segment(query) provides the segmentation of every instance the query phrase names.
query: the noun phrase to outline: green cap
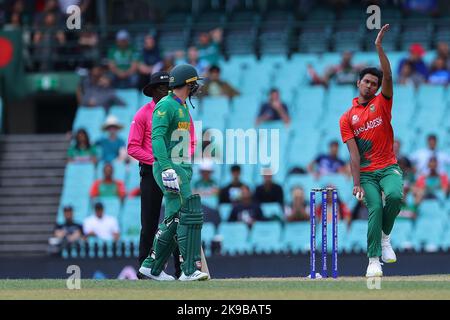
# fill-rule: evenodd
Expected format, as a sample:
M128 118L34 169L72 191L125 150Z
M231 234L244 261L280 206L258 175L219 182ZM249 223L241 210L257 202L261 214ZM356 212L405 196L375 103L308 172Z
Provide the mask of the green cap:
M177 66L172 69L169 75L169 87L172 88L176 87L183 86L192 82L195 82L199 80L203 80L203 78L199 77L197 71L192 65L186 64L182 64Z

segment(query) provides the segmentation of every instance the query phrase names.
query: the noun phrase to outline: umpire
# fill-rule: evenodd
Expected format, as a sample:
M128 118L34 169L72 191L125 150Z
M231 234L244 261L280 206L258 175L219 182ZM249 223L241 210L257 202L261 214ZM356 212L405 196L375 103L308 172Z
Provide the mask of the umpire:
M128 142L128 154L139 161L141 181L140 183L141 197L141 227L139 251L139 266L149 256L159 221L163 194L154 179L152 168L154 160L152 149L151 128L152 130L152 116L154 108L159 101L168 94L169 82L169 74L165 72L157 72L151 75L150 83L145 86L143 90L144 95L153 98L151 102L140 108L136 114L131 124ZM178 247L174 252L175 276L178 278L181 274ZM138 278L142 279L145 277L138 272Z

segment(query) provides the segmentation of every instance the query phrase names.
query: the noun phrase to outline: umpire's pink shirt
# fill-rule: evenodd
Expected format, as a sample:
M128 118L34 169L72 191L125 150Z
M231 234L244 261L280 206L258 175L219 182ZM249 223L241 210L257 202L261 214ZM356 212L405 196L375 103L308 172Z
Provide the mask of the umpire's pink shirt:
M154 101L153 101L141 107L135 115L131 124L127 147L129 155L143 164L151 165L154 163L154 159L152 149L151 131L152 125L152 116L155 105ZM196 141L194 124L190 115L190 121L191 123L190 128L191 146L190 151L192 156L194 154Z

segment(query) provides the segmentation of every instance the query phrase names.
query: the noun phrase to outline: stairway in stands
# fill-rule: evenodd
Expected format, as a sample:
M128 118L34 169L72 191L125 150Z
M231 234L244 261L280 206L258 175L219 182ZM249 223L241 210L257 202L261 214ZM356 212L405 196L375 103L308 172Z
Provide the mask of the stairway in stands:
M52 234L62 189L68 141L65 135L0 135L0 256L27 256L46 255L48 239Z

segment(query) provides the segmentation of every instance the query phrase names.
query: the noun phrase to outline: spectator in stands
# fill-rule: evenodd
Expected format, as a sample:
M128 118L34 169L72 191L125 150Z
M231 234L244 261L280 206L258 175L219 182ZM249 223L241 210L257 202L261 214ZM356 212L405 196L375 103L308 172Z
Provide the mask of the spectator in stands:
M90 198L105 197L118 197L123 200L126 195L124 184L122 181L113 179L113 166L108 163L104 165L103 172L104 177L95 181L92 186L90 192Z
M284 206L284 196L282 187L278 183L273 182L273 178L272 171L268 168L263 170L263 175L264 183L256 187L254 195L254 200L259 203L271 203L276 202L283 206Z
M222 36L223 34L222 29L218 28L213 30L208 33L204 32L200 34L198 47L200 60L205 61L209 65L218 65L219 61L221 57L220 50L220 45L222 41Z
M416 202L419 203L424 199L436 199L440 198L438 194L440 192L446 196L444 197L448 197L450 192L449 184L449 180L447 174L438 172L438 162L437 158L433 157L429 159L428 169L429 167L429 173L419 176L417 180L416 185L417 198Z
M144 46L141 53L140 62L138 67L140 76L140 83L139 87L140 89L145 87L149 81L151 75L154 71L153 70L154 65L161 61L161 57L159 48L157 47L156 42L154 38L151 34L147 34L144 39Z
M96 155L96 150L95 146L91 145L89 139L88 132L84 129L79 129L75 136L75 143L69 148L68 153L68 162L90 162L95 163L97 162Z
M31 19L30 15L26 12L25 8L25 4L23 0L17 0L11 5L10 14L5 17L7 20L3 30L14 30L21 29L21 27L25 25L29 26L31 23ZM1 10L0 13L1 16Z
M415 166L417 174L421 175L429 173L429 167L428 169L429 160L434 156L437 160L438 166L437 171L442 172L446 165L450 165L450 155L443 151L439 151L437 148L437 136L434 134L429 134L427 138L428 147L417 151L410 157L412 161Z
M162 61L160 61L153 66L153 73L160 72L165 72L169 73L175 66L175 55L172 53L166 53L164 56Z
M36 67L39 71L48 71L55 67L61 66L65 63L58 60L60 55L64 53L66 41L66 36L63 30L58 30L56 22L56 15L51 12L47 12L44 17L43 24L39 26L40 29L34 33L33 40L33 48L34 46L33 56L39 60Z
M227 186L219 191L219 203L233 203L239 201L241 198L241 193L243 184L240 179L241 169L239 165L233 165L231 168L232 182Z
M91 0L58 0L59 6L59 7L61 14L67 16L67 10L69 7L74 5L79 7L81 12L82 16L85 14L89 7L91 3Z
M199 195L203 198L212 197L217 197L219 192L218 186L216 182L212 177L214 170L212 161L205 160L199 165L200 179L194 182L193 189L193 193L201 194Z
M413 220L417 218L417 213L418 205L415 203L410 204L406 202L405 198L402 202L402 205L400 211L398 215L398 218L403 219L411 219Z
M338 220L344 220L348 223L350 223L351 217L352 215L350 210L346 204L340 200L339 196L337 200L338 216ZM327 200L327 222L331 222L332 220L332 197L328 195ZM316 207L316 215L317 219L321 220L322 218L322 205L320 202Z
M403 1L402 2L403 8L407 11L414 11L422 13L435 14L437 14L438 6L438 1L436 0L405 0Z
M287 222L305 221L309 221L310 218L308 210L307 212L308 204L305 198L304 189L299 186L294 186L291 191L291 195L292 201L289 205L285 206L285 218Z
M217 206L219 190L218 186L216 182L212 177L214 171L213 162L210 160L204 159L199 168L201 178L193 183L193 194L199 194L202 198L202 205L204 216L204 222L211 222L215 224L219 224L221 219L219 213L216 208Z
M444 59L446 67L446 68L450 70L450 51L449 46L446 42L440 41L442 42L438 42L436 46L436 53L437 55L431 66L433 69L436 60L439 58L440 58Z
M42 11L35 14L34 25L34 27L39 27L43 25L45 20L48 13L50 13L54 14L55 22L56 25L59 25L62 19L58 6L58 2L55 0L45 0L45 2L44 7Z
M102 203L95 203L95 214L88 217L84 220L83 227L84 234L88 237L96 237L99 239L107 241L112 240L116 241L120 238L118 222L116 218L105 214L104 212L104 208Z
M329 85L330 81L333 80L338 84L344 85L346 84L350 84L352 85L357 82L359 73L363 67L362 65L356 65L352 63L353 53L349 51L345 51L347 52L343 52L342 57L340 64L330 67L325 73L324 79L323 81L325 85Z
M91 69L94 65L95 61L97 61L100 55L98 45L99 42L98 35L95 31L92 25L87 25L80 30L80 34L78 42L80 53L82 60L79 67L86 69Z
M123 139L118 136L118 132L124 127L119 122L118 118L110 114L107 118L102 128L107 133L107 137L100 139L96 144L101 152L100 160L106 162L123 161L127 158L127 154L126 145Z
M428 69L423 59L424 54L425 56L425 50L420 44L416 43L410 46L409 51L409 56L401 60L398 69L398 73L400 77L401 73L404 64L409 62L413 70L413 74L421 78L425 81L428 77Z
M94 66L90 72L90 76L81 81L77 91L77 95L78 101L81 106L93 107L100 106L104 107L107 114L111 106L118 105L124 106L125 102L117 96L116 91L111 86L111 81L105 73L103 66Z
M239 95L239 91L238 91L225 81L221 79L220 74L221 70L218 66L213 65L209 69L206 81L205 82L201 89L201 96L225 96L231 99L232 98Z
M314 174L317 178L323 175L340 173L343 174L347 174L348 170L346 164L343 160L338 157L339 149L339 141L334 140L329 143L329 154L321 154L308 165L308 172Z
M185 63L190 64L196 68L198 75L202 76L206 76L205 75L208 69L209 64L204 60L200 60L199 56L199 52L197 48L194 46L192 46L188 48L187 53L187 58L185 62Z
M450 82L450 71L447 67L445 58L438 57L434 62L430 72L430 74L428 78L428 83L432 84L441 85L448 85Z
M269 101L266 103L262 104L259 113L258 117L256 121L256 126L264 122L269 121L275 121L282 120L286 125L290 124L291 120L288 113L288 109L286 105L281 101L280 96L278 89L274 88L270 90Z
M420 74L416 72L414 72L412 63L409 61L405 61L401 67L399 76L398 81L399 84L406 85L412 85L417 87L420 84L425 82L425 78Z
M82 239L83 234L83 230L81 225L76 223L73 218L73 208L70 206L66 206L63 208L64 218L65 219L63 224L56 224L54 231L54 236L49 242L53 245L63 247L67 245L75 242Z
M137 87L138 81L138 58L134 50L130 45L130 34L125 30L120 30L116 35L116 45L108 51L109 68L113 75L113 85L117 88L133 88Z
M248 186L243 185L241 188L241 192L242 196L240 201L234 205L229 218L228 222L242 222L246 223L250 228L255 221L262 221L266 220L260 207L258 203L252 201L252 195L250 190Z
M403 172L404 193L404 197L406 197L414 183L415 179L415 175L414 170L412 163L407 156L403 155L401 152L401 142L398 140L394 140L394 146L393 144L395 154L399 165Z

